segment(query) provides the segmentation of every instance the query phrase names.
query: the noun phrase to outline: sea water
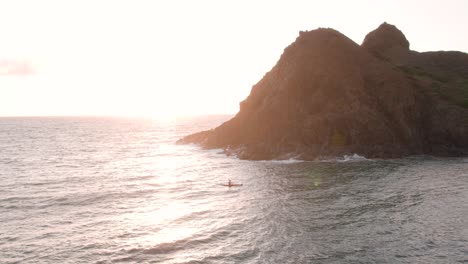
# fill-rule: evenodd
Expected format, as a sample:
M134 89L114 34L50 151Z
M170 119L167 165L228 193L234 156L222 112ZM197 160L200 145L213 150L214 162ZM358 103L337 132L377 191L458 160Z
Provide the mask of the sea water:
M175 145L177 139L190 133L214 127L227 120L229 116L213 116L200 118L169 120L118 118L0 118L0 263L7 263L464 263L468 262L468 158L411 157L403 159L371 160L355 155L325 161L305 162L295 160L275 161L246 161L222 154L221 150L204 150L195 145ZM231 188L220 185L230 180L244 186Z

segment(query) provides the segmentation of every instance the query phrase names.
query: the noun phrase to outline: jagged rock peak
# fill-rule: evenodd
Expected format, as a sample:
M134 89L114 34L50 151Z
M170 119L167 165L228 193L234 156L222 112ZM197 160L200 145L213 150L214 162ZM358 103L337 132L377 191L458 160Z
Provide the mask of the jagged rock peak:
M326 33L330 34L341 35L341 33L334 29L330 28L323 28L319 27L318 29L312 30L300 31L300 36L304 36L318 33Z
M326 40L332 38L336 38L347 39L347 37L338 31L334 29L330 28L316 28L318 29L307 31L301 31L300 30L298 40L305 39L309 39L313 38L317 39L318 38L322 40Z
M299 47L299 51L300 50L304 51L302 44L306 44L308 51L323 51L323 49L332 49L347 50L343 48L346 47L360 48L358 44L357 44L337 30L330 28L319 28L309 31L300 31L299 35L294 43L287 48Z
M410 45L404 34L395 26L385 22L376 29L367 34L361 46L373 52L381 53L393 48L402 48L408 51Z

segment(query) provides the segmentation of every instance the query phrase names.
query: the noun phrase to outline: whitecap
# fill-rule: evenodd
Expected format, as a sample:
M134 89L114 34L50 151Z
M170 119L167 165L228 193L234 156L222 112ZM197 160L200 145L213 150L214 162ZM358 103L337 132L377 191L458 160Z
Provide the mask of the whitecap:
M355 153L352 155L345 155L341 158L337 159L338 162L345 162L362 161L366 161L370 160L365 157L360 155L359 155Z
M359 155L355 153L351 155L344 155L343 157L339 157L323 159L318 159L319 162L351 162L366 161L370 161L370 159L368 159L364 156Z
M292 158L288 159L282 160L261 160L260 162L276 163L279 164L289 164L300 163L305 162L304 160L300 160Z

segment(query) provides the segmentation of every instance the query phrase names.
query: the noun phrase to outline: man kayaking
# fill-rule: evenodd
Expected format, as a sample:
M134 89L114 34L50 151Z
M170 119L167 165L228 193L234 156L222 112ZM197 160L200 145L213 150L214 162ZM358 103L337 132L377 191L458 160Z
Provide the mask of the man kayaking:
M241 186L244 184L240 184L234 183L229 179L227 184L221 184L222 186L233 187L237 186Z

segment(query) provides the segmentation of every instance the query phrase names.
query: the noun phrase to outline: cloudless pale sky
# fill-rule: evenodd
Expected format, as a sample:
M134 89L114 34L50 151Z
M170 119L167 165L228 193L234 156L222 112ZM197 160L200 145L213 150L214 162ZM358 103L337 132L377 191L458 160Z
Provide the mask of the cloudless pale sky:
M238 112L238 103L248 95L252 86L277 62L285 47L295 40L300 30L311 30L320 27L330 27L336 29L360 44L367 33L385 21L398 27L410 42L410 48L417 51L452 50L468 51L468 37L466 30L468 23L468 1L462 0L433 1L429 0L357 1L241 1L203 1L146 1L90 0L70 1L62 0L20 1L0 1L0 116L81 115L139 115L161 117L180 115L234 113Z

